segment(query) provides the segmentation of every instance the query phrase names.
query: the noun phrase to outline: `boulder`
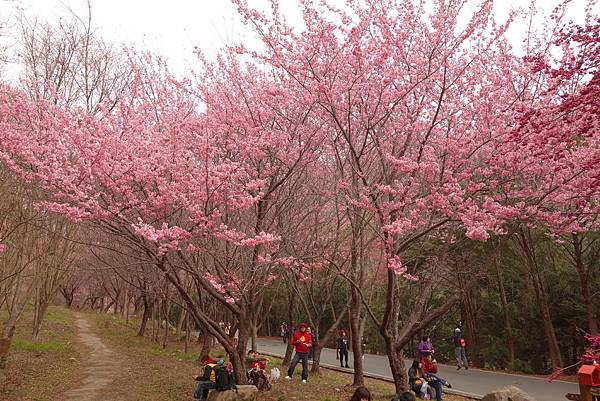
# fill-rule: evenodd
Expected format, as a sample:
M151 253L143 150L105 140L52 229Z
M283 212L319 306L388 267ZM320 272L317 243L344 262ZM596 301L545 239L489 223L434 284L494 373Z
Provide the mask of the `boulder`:
M256 401L258 390L255 386L251 385L238 385L236 390L221 391L211 390L207 399L207 401Z
M481 401L537 401L522 390L514 386L509 386L502 389L496 390L484 396Z

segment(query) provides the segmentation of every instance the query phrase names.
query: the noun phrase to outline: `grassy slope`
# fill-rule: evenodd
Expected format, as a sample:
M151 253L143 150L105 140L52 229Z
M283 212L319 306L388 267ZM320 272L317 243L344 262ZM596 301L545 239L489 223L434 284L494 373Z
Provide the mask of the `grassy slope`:
M31 342L31 325L33 314L30 309L25 312L18 324L8 361L8 367L4 370L0 370L0 401L33 401L60 400L63 392L67 389L77 385L80 378L78 373L80 365L79 357L81 349L76 343L76 331L72 313L64 308L50 306L40 332L39 341ZM0 319L5 318L4 314L0 315Z

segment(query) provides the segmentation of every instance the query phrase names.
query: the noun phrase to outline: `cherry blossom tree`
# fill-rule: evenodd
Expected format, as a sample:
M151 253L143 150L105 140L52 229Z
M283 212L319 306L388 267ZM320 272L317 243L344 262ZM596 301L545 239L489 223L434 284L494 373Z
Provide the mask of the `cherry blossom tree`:
M348 178L340 181L340 187L355 206L373 216L372 224L376 224L387 267L387 298L384 315L377 323L385 340L391 368L398 392L407 387L401 351L410 328L397 329L398 278L415 279L420 273L407 269L402 254L414 244L448 226L463 229L469 239L485 241L494 233L503 234L503 222L517 217L535 220L555 218L544 208L551 201L541 193L556 186L548 180L540 187L531 188L532 177L542 174L549 180L553 176L562 179L554 197L564 197L574 172L560 163L552 163L556 170L551 173L546 162L556 153L539 146L545 134L526 134L515 127L515 121L527 106L548 100L540 95L529 64L512 54L505 33L515 16L511 14L506 22L499 24L492 17L493 1L483 1L470 16L465 14L466 1L434 1L431 11L411 1L348 2L337 8L327 3L300 2L304 26L298 30L287 24L276 1L270 1L272 12L266 13L249 7L246 1L237 0L239 10L263 41L263 50L251 51L239 46L238 51L270 66L285 84L289 102L313 105L313 116L323 128L332 154L344 160ZM527 50L527 62L546 51L550 42L540 41ZM433 318L448 309L461 298L457 294L428 317ZM581 146L580 152L588 152L587 146ZM572 135L565 143L574 144ZM458 23L466 15L467 23Z

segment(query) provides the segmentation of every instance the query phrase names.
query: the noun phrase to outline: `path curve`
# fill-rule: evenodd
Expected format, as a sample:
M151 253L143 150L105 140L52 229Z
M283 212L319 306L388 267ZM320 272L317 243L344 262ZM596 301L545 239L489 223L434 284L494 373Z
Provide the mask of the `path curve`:
M113 398L106 398L102 397L102 390L107 389L116 377L122 374L123 370L122 363L116 352L108 348L93 331L89 322L82 314L75 313L77 328L78 326L78 338L89 350L87 353L82 355L82 362L84 377L81 384L78 388L69 391L64 394L64 401L118 401Z

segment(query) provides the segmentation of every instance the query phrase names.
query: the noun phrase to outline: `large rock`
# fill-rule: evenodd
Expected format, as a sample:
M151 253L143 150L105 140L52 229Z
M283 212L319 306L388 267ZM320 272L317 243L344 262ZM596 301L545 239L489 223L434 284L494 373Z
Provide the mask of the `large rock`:
M514 386L509 386L502 389L493 391L484 396L481 401L537 401L530 396L520 389Z
M211 390L208 397L207 401L255 401L257 397L258 390L255 386L251 385L238 385L236 390L221 391Z

